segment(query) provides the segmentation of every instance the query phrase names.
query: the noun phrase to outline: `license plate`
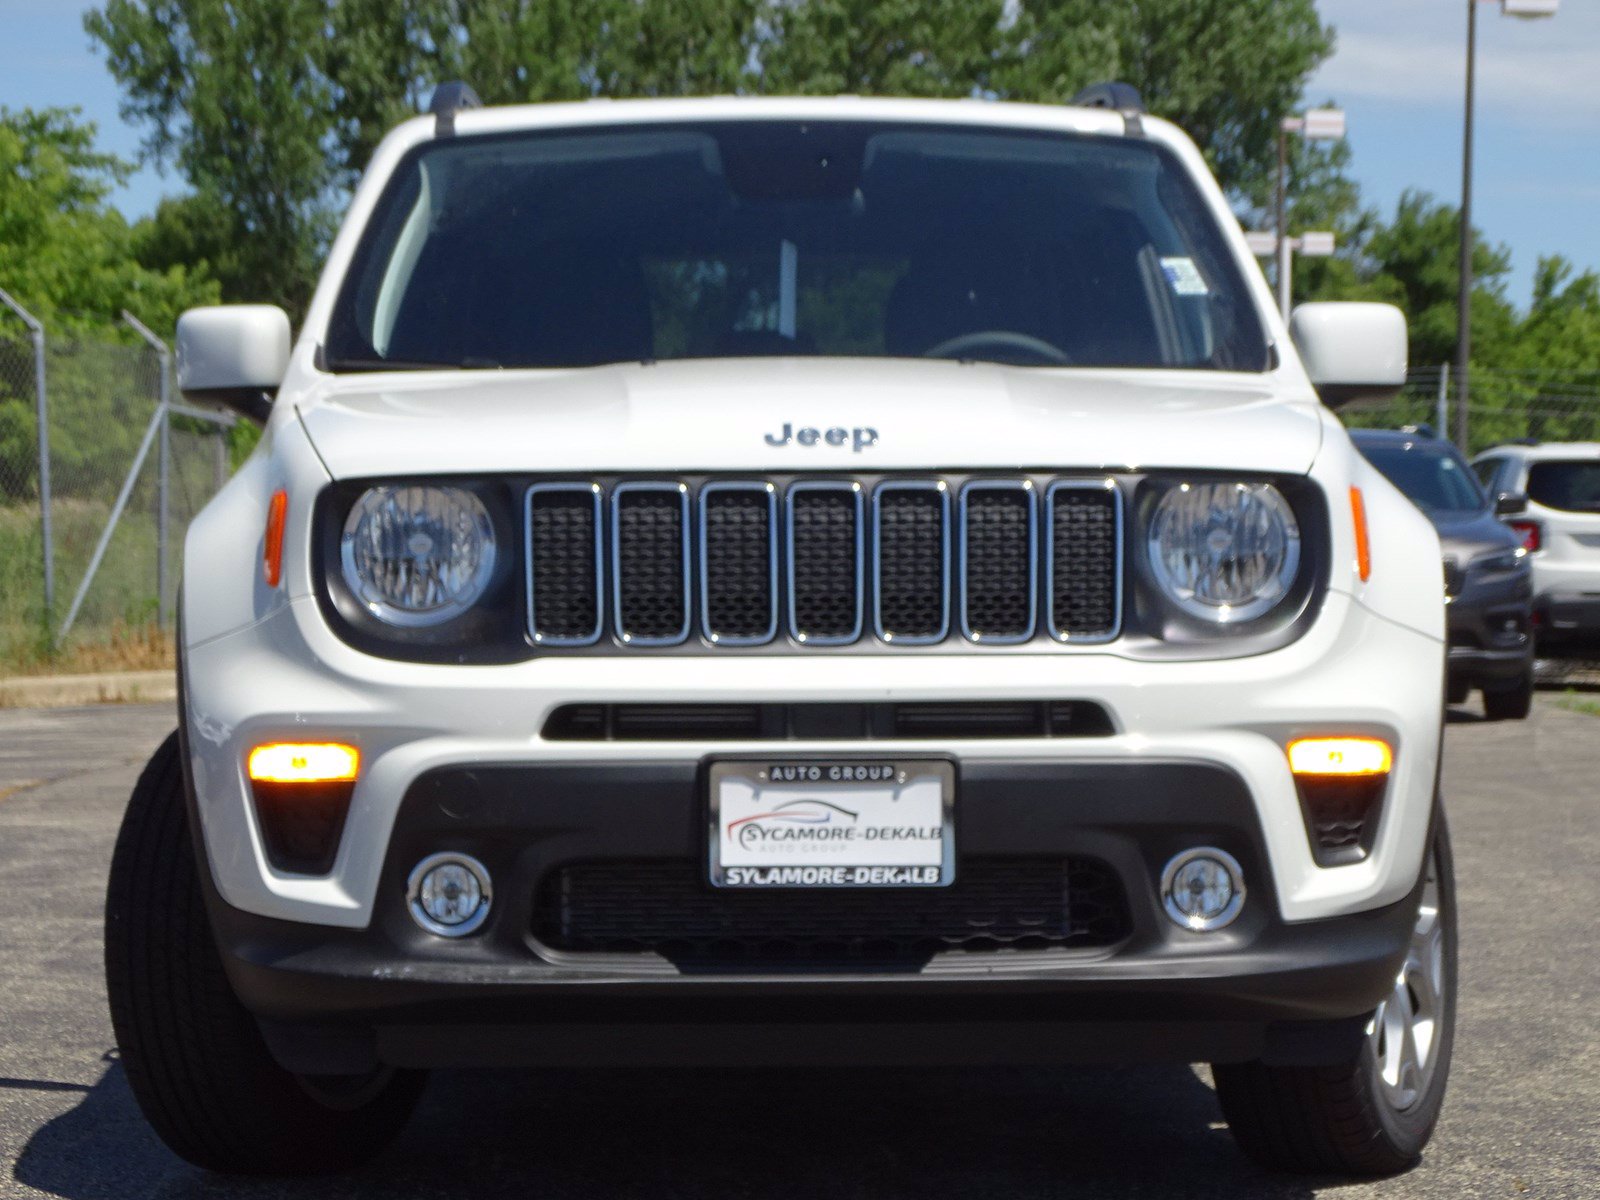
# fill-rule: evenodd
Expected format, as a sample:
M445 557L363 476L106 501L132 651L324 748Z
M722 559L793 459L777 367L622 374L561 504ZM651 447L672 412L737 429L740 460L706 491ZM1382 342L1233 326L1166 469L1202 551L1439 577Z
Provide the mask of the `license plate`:
M710 882L721 888L793 887L936 887L949 885L954 879L953 826L954 769L950 762L935 760L791 761L776 760L763 762L718 762L710 765Z

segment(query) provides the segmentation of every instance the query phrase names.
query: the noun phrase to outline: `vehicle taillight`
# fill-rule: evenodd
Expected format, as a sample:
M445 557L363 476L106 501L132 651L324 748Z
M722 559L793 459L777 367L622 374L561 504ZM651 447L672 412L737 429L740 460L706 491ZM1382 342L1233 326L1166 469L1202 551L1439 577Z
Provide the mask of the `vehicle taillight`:
M1541 528L1538 522L1521 520L1507 522L1520 538L1524 550L1531 553L1541 550Z

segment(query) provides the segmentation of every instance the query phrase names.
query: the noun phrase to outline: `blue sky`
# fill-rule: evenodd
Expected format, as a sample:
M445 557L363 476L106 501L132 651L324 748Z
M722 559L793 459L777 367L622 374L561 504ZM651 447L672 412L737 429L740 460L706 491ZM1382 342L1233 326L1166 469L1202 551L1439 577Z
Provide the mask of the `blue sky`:
M1503 18L1497 2L1480 4L1480 77L1476 221L1491 239L1514 251L1513 301L1526 304L1537 257L1560 252L1583 267L1600 269L1600 1L1564 0L1554 20L1526 22ZM1349 113L1352 169L1368 201L1390 211L1405 188L1420 188L1454 201L1459 197L1466 15L1462 0L1318 0L1321 13L1339 32L1339 49L1306 89L1309 104L1335 98ZM101 147L132 159L141 135L120 120L117 89L80 28L84 5L75 0L0 0L0 106L77 105L99 125ZM115 199L131 218L150 212L161 194L179 189L179 180L144 168Z

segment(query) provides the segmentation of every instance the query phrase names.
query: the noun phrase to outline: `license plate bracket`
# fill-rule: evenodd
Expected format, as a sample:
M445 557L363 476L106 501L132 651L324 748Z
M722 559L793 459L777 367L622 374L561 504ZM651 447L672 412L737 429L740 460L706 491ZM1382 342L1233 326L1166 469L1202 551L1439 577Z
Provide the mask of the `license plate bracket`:
M709 765L709 882L720 888L858 888L945 887L955 881L954 822L955 768L949 760L921 758L717 760Z

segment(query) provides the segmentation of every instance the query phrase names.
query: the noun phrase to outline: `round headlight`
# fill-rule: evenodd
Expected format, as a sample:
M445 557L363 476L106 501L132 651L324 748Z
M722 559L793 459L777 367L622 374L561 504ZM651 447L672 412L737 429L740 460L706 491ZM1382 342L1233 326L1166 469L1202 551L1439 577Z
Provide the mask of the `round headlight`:
M1148 558L1156 580L1164 594L1186 613L1218 624L1244 622L1264 614L1282 600L1292 586L1300 560L1301 540L1295 516L1281 493L1269 483L1186 483L1170 489L1157 505L1148 530Z
M478 600L487 585L497 555L493 526L483 503L470 491L453 487L425 486L385 486L369 489L352 508L342 532L341 555L345 583L371 614L388 624L413 627L436 625L459 615Z

